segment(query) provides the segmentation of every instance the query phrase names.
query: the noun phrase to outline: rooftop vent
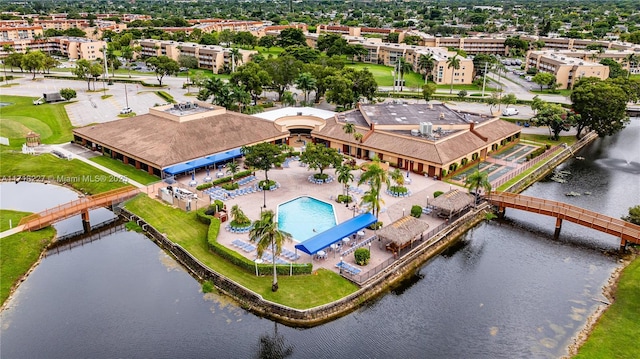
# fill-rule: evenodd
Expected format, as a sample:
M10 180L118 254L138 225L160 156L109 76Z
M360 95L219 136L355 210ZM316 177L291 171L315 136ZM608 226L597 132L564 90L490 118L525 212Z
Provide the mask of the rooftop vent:
M439 116L440 119L444 119L445 117L444 113L442 111Z

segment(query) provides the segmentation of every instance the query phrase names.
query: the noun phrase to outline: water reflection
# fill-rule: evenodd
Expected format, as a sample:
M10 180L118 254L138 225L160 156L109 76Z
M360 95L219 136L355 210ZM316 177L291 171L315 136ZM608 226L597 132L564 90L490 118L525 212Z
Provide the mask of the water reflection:
M291 356L293 353L293 346L288 344L284 335L278 334L278 326L277 322L274 322L274 326L273 335L266 333L259 336L259 349L256 358L261 359L282 359Z

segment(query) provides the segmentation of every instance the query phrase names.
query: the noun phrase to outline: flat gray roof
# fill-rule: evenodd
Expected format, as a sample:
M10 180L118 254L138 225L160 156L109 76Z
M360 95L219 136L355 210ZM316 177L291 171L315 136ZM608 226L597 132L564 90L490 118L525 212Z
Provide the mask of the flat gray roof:
M418 125L422 122L431 122L434 126L443 125L466 124L472 121L478 123L483 122L489 119L478 114L469 113L453 110L442 104L415 104L392 103L388 104L366 105L360 105L360 111L364 114L358 114L356 110L345 115L347 121L361 122L359 115L376 124L385 125L402 125L413 124Z

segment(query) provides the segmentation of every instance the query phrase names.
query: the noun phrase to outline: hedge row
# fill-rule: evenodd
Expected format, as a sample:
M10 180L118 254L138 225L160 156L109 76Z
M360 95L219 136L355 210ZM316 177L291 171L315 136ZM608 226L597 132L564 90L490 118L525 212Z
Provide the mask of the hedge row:
M196 187L197 190L202 190L210 188L214 186L215 185L226 183L231 181L231 177L229 176L230 177L225 177L214 180L212 182L208 183L204 183ZM241 171L235 174L234 180L237 180L248 176L254 173L250 170L244 170L246 171Z
M164 99L168 102L171 103L175 103L173 96L164 91L156 91L156 94Z
M117 78L110 78L107 80L111 82L126 83L137 84L141 85L145 87L165 87L157 84L148 83L142 80L131 79ZM44 75L44 78L58 79L67 80L76 80L87 81L84 79L80 79L74 76L56 75Z
M203 208L196 211L197 218L202 222L209 225L207 240L208 248L212 251L231 263L250 273L255 273L256 265L253 261L247 258L235 251L217 242L217 238L219 234L221 223L220 219L206 214L207 208ZM281 275L287 275L291 272L296 275L303 274L311 274L313 268L311 263L305 264L281 265L276 266L277 273ZM257 266L260 275L270 275L273 270L272 264L262 264ZM223 203L220 201L216 201L216 204Z

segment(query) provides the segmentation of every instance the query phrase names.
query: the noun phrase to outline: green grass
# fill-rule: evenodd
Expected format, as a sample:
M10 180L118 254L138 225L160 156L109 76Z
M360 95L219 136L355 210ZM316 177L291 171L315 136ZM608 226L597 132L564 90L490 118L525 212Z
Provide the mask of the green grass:
M358 287L331 271L320 269L312 275L286 276L278 276L279 290L273 294L271 290L272 276L258 277L254 274L248 273L209 251L206 242L207 226L197 220L194 212L187 213L151 199L146 196L139 196L126 203L125 207L140 216L162 233L166 233L170 239L184 248L206 265L216 271L263 296L264 299L295 308L302 309L310 308L337 300L356 291Z
M549 144L552 146L559 145L565 143L570 146L577 142L577 138L573 135L569 136L560 136L558 140L551 140L548 135L534 134L527 134L521 133L521 140L526 140L540 143Z
M640 335L640 320L637 319L640 312L640 258L637 258L623 270L618 283L614 302L599 319L592 333L574 358L578 359L587 358L620 358L638 358L638 339Z
M223 80L228 80L232 77L231 76L230 74L214 74L211 70L199 69L190 69L188 72L184 72L177 75L177 77L185 77L185 79L188 75L189 77L197 73L203 73L206 77L211 78L219 78ZM195 89L195 85L190 88Z
M0 161L0 176L8 177L11 176L29 176L42 177L56 180L64 178L68 184L84 193L95 194L126 186L126 184L118 181L113 181L109 180L110 176L104 172L96 168L77 159L70 160L64 160L49 154L45 154L34 156L6 150L1 150L0 155L3 161Z
M23 275L25 275L38 259L43 251L48 245L55 234L55 230L51 227L47 227L41 230L32 232L22 232L0 239L0 302L4 303L7 299L14 284L18 282Z
M284 51L284 48L280 47L272 47L268 49L264 47L259 47L259 46L254 49L257 51L261 54L266 57L267 59L270 54L274 57L278 57L280 53Z
M536 89L529 91L536 94L555 94L562 95L568 97L571 95L572 91L571 89L558 89L553 91L545 89L546 90L539 91L541 90L534 90Z
M2 209L0 209L0 232L11 229L10 225L10 221L12 226L12 227L16 227L18 224L21 218L26 216L30 214L29 212L24 212Z
M134 166L128 165L118 160L113 159L106 156L98 156L90 159L90 161L94 162L108 168L137 182L146 185L156 182L160 181L160 178L155 176L151 175L144 171L136 169Z
M72 126L66 112L64 107L67 103L50 104L46 104L35 106L32 102L35 98L28 97L0 95L0 102L13 103L0 109L0 135L10 138L10 148L20 148L25 141L25 136L30 130L40 134L42 143L53 144L67 142L72 139Z
M376 80L378 86L393 86L393 80L392 71L395 69L391 66L386 66L378 64L372 64L357 62L353 64L346 62L345 67L358 69L359 70L366 68L372 73ZM414 89L420 89L424 83L424 80L420 74L413 72L409 72L404 75L405 84L404 88L407 90Z
M457 94L458 92L462 90L471 91L481 91L483 87L470 84L465 84L455 85L454 83L453 88L453 93L451 94ZM445 84L441 85L437 85L438 93L442 93L442 90L447 90L447 91L451 89L451 85L448 85ZM488 92L495 91L495 88L487 86L485 88L485 92Z

